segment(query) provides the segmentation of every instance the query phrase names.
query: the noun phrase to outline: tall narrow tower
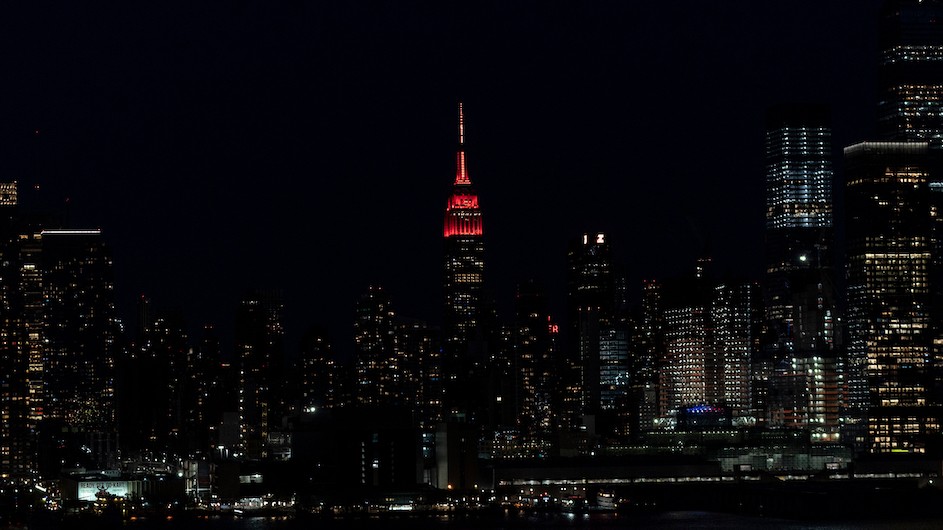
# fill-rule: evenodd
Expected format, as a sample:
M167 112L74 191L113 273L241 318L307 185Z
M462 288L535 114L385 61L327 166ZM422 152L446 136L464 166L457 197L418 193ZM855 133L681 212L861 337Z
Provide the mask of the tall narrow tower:
M920 141L943 138L943 70L939 67L943 59L943 0L887 0L881 12L880 43L878 125L882 139L898 141Z
M470 342L480 337L482 285L484 262L482 219L477 194L472 187L466 166L463 106L459 102L459 144L457 152L456 172L452 193L448 200L444 222L445 252L445 321L444 330L447 370L448 374L455 374L457 365L467 363Z
M774 372L769 382L768 407L760 421L768 421L771 426L810 430L813 441L834 441L837 437L839 417L835 298L831 252L833 239L831 135L829 112L826 106L805 104L774 106L767 114L766 147L766 187L767 191L765 304L766 320L770 333L760 362L769 363Z

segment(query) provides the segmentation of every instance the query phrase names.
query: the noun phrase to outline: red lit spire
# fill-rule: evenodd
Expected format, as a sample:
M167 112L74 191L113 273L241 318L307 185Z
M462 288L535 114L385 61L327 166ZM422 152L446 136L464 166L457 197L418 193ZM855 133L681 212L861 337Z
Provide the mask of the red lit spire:
M471 183L467 173L466 163L465 162L464 139L464 124L463 105L460 101L458 105L459 117L459 148L457 152L457 164L455 184L460 185L470 185Z
M479 207L477 194L471 189L471 182L468 176L465 160L464 141L464 123L463 106L460 101L458 108L459 112L459 147L457 153L457 166L453 192L447 204L444 233L445 237L460 236L480 236L482 232L481 215Z

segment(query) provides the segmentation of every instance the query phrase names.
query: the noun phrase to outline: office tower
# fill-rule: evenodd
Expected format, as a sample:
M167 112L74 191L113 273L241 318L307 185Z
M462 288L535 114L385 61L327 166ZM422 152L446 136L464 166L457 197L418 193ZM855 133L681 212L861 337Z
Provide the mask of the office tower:
M542 289L531 280L518 285L516 296L516 317L512 332L513 348L511 372L514 376L513 393L507 397L514 400L516 425L523 439L522 445L529 454L546 454L555 422L555 387L557 380L556 370L557 362L555 348L555 327L551 321Z
M43 275L43 293L46 301L44 334L43 371L45 402L43 417L60 419L73 426L82 426L91 429L112 429L114 425L114 362L120 329L116 318L111 258L104 245L99 230L43 230L40 234L42 242L40 265Z
M317 328L311 328L302 339L299 362L301 410L309 412L313 412L319 409L327 409L339 405L340 387L343 377L334 355L331 343L324 332Z
M184 434L188 436L189 450L204 450L216 444L215 426L219 423L223 412L218 395L223 391L222 373L220 369L222 360L219 339L214 325L208 323L202 327L200 336L195 346L189 348L187 354L187 365L183 404Z
M734 421L745 420L752 414L751 364L760 343L760 320L762 313L762 304L758 285L750 282L728 282L714 286L710 312L710 325L712 329L712 342L707 364L707 402L724 406L731 414Z
M367 290L358 300L354 325L356 376L354 396L359 405L373 406L394 404L399 398L399 386L401 374L397 372L396 332L394 322L394 313L391 308L389 296L380 286L369 286Z
M943 138L943 70L939 67L943 57L943 3L938 0L891 0L886 2L881 12L880 43L878 124L880 135L885 139L899 141L929 140Z
M62 457L67 465L114 466L117 448L115 438L116 420L114 387L115 360L119 355L121 330L115 310L111 257L104 244L99 230L59 230L43 230L32 236L32 243L41 242L38 263L22 258L23 296L27 298L26 306L36 305L28 300L42 292L42 307L27 308L27 313L32 313L26 328L30 339L40 338L41 364L43 387L42 422L48 432L61 432L64 427L71 435L61 444L73 450L83 449ZM36 281L27 275L35 268L41 271L41 290L37 289ZM52 456L49 452L40 450L44 457ZM36 328L34 316L41 316ZM23 248L36 247L25 242Z
M441 361L441 349L439 337L439 330L420 320L399 317L395 323L398 366L394 368L400 373L400 402L411 406L415 416L423 433L434 437L435 424L443 420L443 409L444 391Z
M16 182L0 183L0 418L0 478L8 478L12 476L27 476L32 466L31 432L41 413L42 395L41 379L35 379L39 384L30 385L34 379L29 376L29 350L24 347L22 328L24 314L19 287L20 261L18 239L20 230L16 199Z
M457 363L468 363L469 342L481 339L482 293L484 261L482 218L477 195L473 187L466 167L464 119L462 104L459 102L459 147L457 153L457 166L452 192L447 204L444 222L445 254L445 277L444 281L445 307L444 343L450 373L455 371L451 368Z
M239 385L239 434L236 455L249 459L259 459L266 456L266 443L270 430L280 422L284 411L280 390L284 375L281 368L284 362L282 314L283 306L280 293L273 291L255 291L246 296L239 305L236 317L236 327L235 348L238 361Z
M832 184L831 133L827 108L816 105L780 105L767 112L766 137L766 164L767 202L765 243L766 251L766 274L764 284L764 296L769 339L763 351L768 388L766 411L759 411L771 427L809 429L814 441L833 441L837 439L838 417L838 392L835 299L832 260L833 225L831 188Z
M187 362L188 338L182 318L178 315L152 311L150 300L143 296L138 301L139 322L136 340L126 356L119 361L120 379L119 424L123 450L127 453L138 451L171 451L178 452L184 448L181 444L181 435L190 432L183 423L190 418L184 407L183 395L188 369Z
M626 405L627 391L629 380L628 364L629 360L629 335L628 330L606 325L600 332L599 347L599 384L600 390L599 409L603 411L622 411Z
M707 300L702 296L696 296L697 291L692 291L693 296L683 296L674 291L666 302L663 319L665 343L664 358L660 364L659 385L660 389L659 402L659 414L663 420L671 421L683 407L707 403L707 376L706 369L708 348L710 343Z
M662 322L663 345L661 352L663 356L658 363L659 373L659 415L661 425L670 426L678 414L693 406L707 405L723 411L735 422L748 424L752 409L751 375L750 366L759 345L761 302L758 286L748 282L714 282L709 271L710 260L701 258L693 275L666 281L655 291L648 294L648 305L659 304L661 313L646 318Z
M846 376L852 417L860 422L867 416L867 436L858 433L854 442L872 452L923 452L927 437L939 433L939 406L933 400L934 366L930 312L931 225L928 183L938 163L937 155L926 142L863 142L844 149L847 170L846 193L848 284L848 335Z
M662 282L650 296L657 296L658 316L648 316L661 323L660 335L663 341L661 351L662 357L658 359L658 424L669 427L685 407L707 403L707 375L708 352L712 340L709 319L711 293L710 258L698 258L694 275L688 275Z
M651 430L658 415L658 389L659 361L664 359L664 329L661 296L661 284L653 280L643 280L641 315L635 334L636 344L634 354L630 360L630 399L631 413L634 417L631 430L635 435Z
M188 369L187 356L189 339L182 316L171 313L161 313L154 319L149 327L146 355L150 369L144 372L142 379L156 385L152 393L143 396L142 405L146 407L149 402L158 415L154 437L157 442L156 450L170 449L178 453L185 448L181 445L181 436L185 431L184 421L189 418L184 414L184 387L186 382Z
M610 325L615 297L609 241L604 233L586 233L570 247L568 254L567 298L568 322L570 336L568 342L567 361L570 367L565 374L571 379L565 383L569 395L564 396L565 414L569 419L571 429L580 425L582 416L597 413L600 407L600 349L601 328Z

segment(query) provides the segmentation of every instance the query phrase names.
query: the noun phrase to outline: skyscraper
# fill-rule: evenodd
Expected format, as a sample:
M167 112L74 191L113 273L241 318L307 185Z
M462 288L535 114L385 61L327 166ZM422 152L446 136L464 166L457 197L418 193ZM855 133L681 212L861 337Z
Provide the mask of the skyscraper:
M72 465L114 466L116 462L115 360L119 353L121 328L116 315L111 257L102 240L100 230L54 229L33 234L33 242L41 242L38 260L22 259L23 295L28 306L33 306L35 295L41 291L43 304L29 309L28 335L41 339L41 366L43 389L42 423L47 434L58 436L67 427L71 435L62 439L61 446L69 450L55 463L50 452L40 449L49 464ZM33 265L41 272L41 290L28 274ZM30 364L36 364L35 355L31 353ZM34 316L40 316L38 326Z
M931 224L928 186L932 170L938 163L934 152L926 142L864 142L844 148L847 170L846 192L848 283L848 335L846 375L849 389L849 403L857 418L867 417L868 437L858 434L855 443L873 452L907 451L922 453L927 436L939 433L939 411L932 392L934 381L929 279L931 260Z
M447 204L444 222L445 254L445 277L444 281L445 301L445 346L449 363L464 361L461 357L468 354L469 341L480 338L481 331L482 293L484 261L482 218L477 194L472 186L466 166L464 117L462 104L459 102L459 145L456 162L456 171L452 192Z
M575 428L583 415L598 413L601 404L600 357L600 341L602 328L609 326L615 302L615 293L609 243L605 233L586 233L570 247L568 254L567 294L569 337L566 355L570 368L565 370L564 377L570 379L564 383L570 394L564 396L565 411L564 415ZM607 343L607 348L617 343Z
M239 374L239 456L251 459L259 459L266 455L266 443L273 420L280 420L282 415L280 395L282 377L281 368L284 362L282 315L283 306L280 293L271 291L257 291L251 293L242 300L236 314L236 339L235 344Z
M657 308L659 313L646 316L647 321L661 323L664 344L659 349L662 357L659 361L659 412L661 424L668 425L689 407L703 405L722 408L735 421L745 423L752 410L750 366L758 345L758 323L761 306L757 286L749 282L714 282L708 269L711 259L701 258L694 274L668 281L647 293L648 313Z
M380 286L369 286L367 290L359 299L356 308L356 317L354 325L354 339L356 351L356 379L354 396L358 404L367 406L390 405L398 401L400 377L407 377L397 371L397 359L394 317L388 294Z
M485 366L488 355L484 319L486 310L483 305L484 252L482 218L477 194L472 185L466 165L463 105L459 102L459 144L456 156L456 172L451 194L448 200L444 220L444 282L445 310L444 314L442 372L444 376L445 400L445 412L447 416L475 421L484 416L485 402L479 396L485 386Z
M16 204L16 182L0 183L0 415L4 419L0 424L0 479L12 476L26 476L32 464L30 432L39 418L32 417L42 411L42 380L29 375L29 346L38 346L38 341L24 341L28 336L22 329L25 313L19 287L20 264L19 227Z
M730 282L716 285L713 290L710 313L710 324L712 331L712 342L707 367L707 402L724 405L735 419L749 416L751 412L751 387L750 366L759 344L759 319L762 312L758 286L751 282Z
M878 123L880 133L883 138L897 141L943 139L943 30L943 3L939 0L889 0L884 5L881 15Z
M815 440L835 440L838 425L835 294L832 272L832 245L833 241L831 135L827 108L817 105L783 105L772 108L767 114L766 155L767 210L766 215L766 273L764 288L767 325L770 331L770 342L764 345L764 353L772 370L767 416L770 426L810 429Z
M531 280L518 285L516 297L516 317L512 334L514 352L512 357L514 386L512 394L508 399L513 398L517 420L516 425L524 439L525 445L539 452L546 451L554 423L555 406L554 399L557 360L555 356L554 328L547 310L543 292L536 282Z
M300 404L302 411L312 411L323 408L330 408L343 405L340 401L341 385L343 381L342 369L337 363L332 350L331 344L324 332L316 328L312 328L303 336L298 367L300 371L299 378Z

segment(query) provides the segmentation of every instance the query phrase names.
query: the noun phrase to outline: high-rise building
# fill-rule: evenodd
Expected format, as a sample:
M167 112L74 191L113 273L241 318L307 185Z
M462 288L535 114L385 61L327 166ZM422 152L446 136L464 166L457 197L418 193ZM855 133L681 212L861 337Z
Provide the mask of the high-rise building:
M484 421L491 404L480 395L489 389L486 371L489 358L488 343L488 326L485 321L489 315L483 299L484 252L482 218L478 196L471 183L466 163L463 104L459 103L459 144L456 156L456 172L451 194L448 200L444 220L444 284L445 306L443 332L443 354L441 364L444 382L445 417L477 422Z
M138 332L132 348L118 363L121 400L118 407L120 432L123 452L133 454L138 451L178 451L182 449L181 438L192 431L183 426L190 416L184 408L183 392L187 377L188 368L186 360L188 339L182 317L169 313L153 313L150 300L143 296L139 300L139 313L141 320L138 324Z
M582 416L597 413L601 405L600 352L601 329L610 325L615 301L615 294L609 242L605 233L586 233L570 247L568 254L567 303L569 337L566 355L569 368L562 374L568 379L565 383L568 395L564 396L565 416L574 428L580 425Z
M459 145L456 161L457 167L452 191L447 204L444 222L445 254L445 276L444 280L445 308L444 344L447 355L447 371L454 377L454 365L468 362L469 342L481 339L482 295L484 264L484 253L482 219L478 196L472 185L466 165L464 116L462 104L459 102Z
M708 309L705 304L692 300L693 303L674 305L666 308L664 312L665 358L661 361L660 379L659 412L662 417L669 419L675 417L682 408L693 405L705 404L707 400L707 354L710 341L707 313Z
M637 434L651 430L658 415L658 395L659 361L664 359L664 330L662 304L662 285L654 280L644 280L642 293L641 316L639 320L635 335L636 346L630 362L630 404L633 417L632 432Z
M42 427L46 434L62 438L56 444L69 452L58 455L41 448L39 452L55 469L46 467L46 472L56 472L61 465L114 466L117 457L115 385L115 359L119 356L121 327L116 315L111 257L102 240L100 230L48 229L32 235L21 249L35 249L35 243L40 242L39 260L22 258L22 288L28 310L27 338L41 340L35 352L41 352L41 362L31 353L30 365L40 365L43 394ZM36 281L28 274L34 266L40 271L41 289L37 289ZM36 295L41 292L42 305L34 304Z
M528 454L546 454L555 422L555 391L557 376L555 368L557 364L555 346L555 327L548 312L543 292L536 282L532 280L520 284L517 289L516 302L516 317L512 334L514 352L512 356L513 392L507 397L514 400L517 427L523 439L523 445L530 450Z
M394 313L391 307L389 295L380 286L370 286L357 302L354 329L356 376L354 395L357 404L367 406L390 405L398 401L401 378L407 376L397 371L396 331L394 323Z
M766 155L767 210L766 215L766 268L764 294L769 341L764 345L763 356L767 362L758 364L767 367L770 391L765 411L760 411L769 426L808 429L815 441L834 441L837 436L838 420L837 363L835 299L832 262L832 246L833 242L831 136L827 107L815 105L783 105L772 108L767 114Z
M415 416L424 435L434 436L435 425L443 419L443 406L444 392L441 361L441 348L439 338L439 330L420 320L399 317L395 323L396 337L397 365L394 369L400 374L399 385L400 402L412 407Z
M282 314L283 308L280 293L272 291L257 291L251 293L243 299L237 311L235 348L238 361L239 379L239 431L237 455L249 459L259 459L266 456L266 444L270 430L283 414L283 400L280 394L283 378L282 367L284 362Z
M625 408L629 381L629 343L630 337L627 330L607 325L600 333L599 348L599 374L600 396L599 409L609 411L621 410Z
M43 230L40 267L43 272L43 292L46 303L43 357L43 374L45 401L44 418L60 418L73 426L83 426L92 429L112 429L114 425L114 362L120 329L116 316L111 258L102 241L100 230Z
M657 291L648 294L648 299L658 295L656 301L661 313L645 319L661 323L664 345L660 348L662 357L659 361L659 415L663 425L670 426L680 413L693 406L706 405L722 411L737 422L747 422L752 412L752 395L750 366L759 345L759 319L761 305L758 287L750 282L733 282L717 283L711 279L709 269L710 259L702 258L698 262L695 274L665 282Z
M42 405L42 381L29 375L30 347L39 345L39 341L23 341L29 336L23 331L24 317L23 303L19 287L20 266L19 225L16 205L16 182L0 183L0 418L0 478L15 476L27 476L32 466L31 431L41 417ZM35 264L31 272L38 273Z
M927 437L939 433L940 412L932 391L935 379L930 312L931 223L928 185L939 160L927 142L864 142L844 148L847 171L846 190L848 287L848 340L845 373L852 419L862 425L867 417L867 435L856 433L854 444L873 452L924 451Z
M714 286L710 309L710 324L712 331L712 341L707 366L707 403L724 405L734 419L750 417L752 411L750 367L759 346L759 320L762 313L761 300L758 286L751 282L729 282Z
M878 124L881 136L885 139L897 141L943 139L943 28L943 3L939 0L888 0L881 11Z
M335 358L331 344L325 333L313 327L302 339L299 364L300 374L300 406L303 411L313 411L323 408L331 408L344 405L340 403L341 387L343 380L342 371Z

